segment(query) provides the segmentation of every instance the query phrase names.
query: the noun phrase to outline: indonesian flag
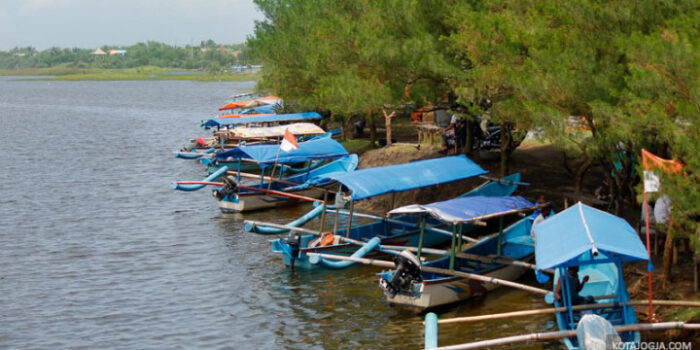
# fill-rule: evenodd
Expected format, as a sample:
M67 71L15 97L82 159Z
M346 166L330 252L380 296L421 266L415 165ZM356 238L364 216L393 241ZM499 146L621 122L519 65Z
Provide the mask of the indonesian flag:
M673 160L669 160L661 158L643 149L642 150L642 162L644 170L644 192L657 192L660 188L660 179L658 174L653 170L660 170L669 173L679 174L683 165L682 164Z
M281 150L288 152L299 148L296 138L288 129L285 129L285 134L280 146Z

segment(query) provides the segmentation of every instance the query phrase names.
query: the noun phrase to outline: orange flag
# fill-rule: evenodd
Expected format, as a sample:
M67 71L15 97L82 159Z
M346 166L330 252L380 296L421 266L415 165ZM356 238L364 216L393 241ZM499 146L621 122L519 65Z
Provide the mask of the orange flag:
M680 173L683 166L683 164L673 160L668 160L657 156L643 149L642 150L642 163L644 170L644 192L657 192L660 187L660 180L658 175L653 170L660 170L667 173L672 173L676 174Z

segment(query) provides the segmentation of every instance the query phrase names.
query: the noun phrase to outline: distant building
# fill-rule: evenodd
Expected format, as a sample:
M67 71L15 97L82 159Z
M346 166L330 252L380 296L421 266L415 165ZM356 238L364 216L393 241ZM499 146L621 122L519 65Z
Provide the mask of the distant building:
M91 55L106 55L107 53L100 48L99 47L92 52L91 51Z
M122 56L126 54L126 50L110 50L109 53L110 56L120 55Z
M249 73L256 73L262 70L262 65L234 65L230 66L230 72Z

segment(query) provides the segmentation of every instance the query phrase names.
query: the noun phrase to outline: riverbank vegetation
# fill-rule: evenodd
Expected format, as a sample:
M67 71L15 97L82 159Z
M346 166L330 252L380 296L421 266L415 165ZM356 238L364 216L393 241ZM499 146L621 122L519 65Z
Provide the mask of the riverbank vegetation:
M129 46L104 46L99 48L100 53L96 54L97 49L69 48L61 48L55 47L40 51L32 47L15 48L6 52L0 50L0 75L27 75L56 76L64 80L142 80L165 79L216 80L255 80L256 76L249 67L258 63L250 58L245 44L227 45L218 44L211 40L203 41L197 46L188 45L184 47L173 46L157 42L140 43Z
M501 172L507 173L517 131L537 130L537 135L581 158L572 171L572 181L578 183L595 167L604 175L614 214L632 206L638 212L642 190L640 155L642 149L685 164L682 174L662 174L662 191L671 198L673 206L671 222L663 228L668 234L663 262L664 281L669 281L673 238L689 238L696 252L700 252L700 128L700 75L700 2L688 0L670 2L580 1L545 0L536 2L431 0L355 2L335 1L255 0L266 19L257 23L254 37L248 42L252 55L264 64L260 87L307 108L330 110L334 118L350 126L358 117L368 120L372 140L376 139L376 122L383 119L390 134L392 116L410 111L411 107L447 108L474 123L479 115L489 115L490 121L501 126Z

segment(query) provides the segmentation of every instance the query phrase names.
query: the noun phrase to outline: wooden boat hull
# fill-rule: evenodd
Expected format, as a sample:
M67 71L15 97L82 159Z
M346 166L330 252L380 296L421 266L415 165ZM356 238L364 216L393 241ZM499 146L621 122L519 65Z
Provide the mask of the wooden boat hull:
M423 280L414 282L410 291L401 291L393 295L386 295L387 301L391 304L411 307L423 310L446 305L462 301L472 297L484 294L496 288L497 285L465 278L422 272ZM532 261L534 257L534 245L531 238L530 233L535 216L531 215L515 223L504 230L501 244L502 256L522 261ZM469 259L455 258L455 270L470 273L511 281L516 280L529 270L525 267L506 264L492 263L483 263ZM482 256L498 254L498 235L492 235L480 241L462 252ZM444 268L449 268L449 256L422 264L426 266ZM380 286L382 280L391 280L395 271L388 271L380 274Z
M217 200L217 203L220 210L225 213L236 212L244 212L271 208L299 203L299 200L291 198L269 194L261 194L249 194L237 195L233 198L225 200ZM324 195L322 189L312 188L304 190L287 192L289 193L319 199Z

